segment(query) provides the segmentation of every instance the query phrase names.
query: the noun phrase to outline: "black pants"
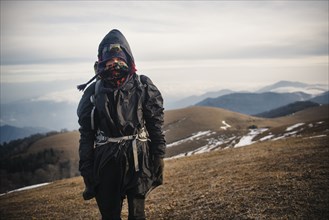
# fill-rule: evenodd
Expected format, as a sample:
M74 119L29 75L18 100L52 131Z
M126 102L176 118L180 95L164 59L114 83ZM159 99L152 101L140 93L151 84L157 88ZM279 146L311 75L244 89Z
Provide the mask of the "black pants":
M129 172L133 173L134 171L130 169L124 170L127 164L125 160L120 162L116 161L111 161L106 164L102 169L100 177L100 181L96 189L96 200L103 220L121 220L122 203L125 195L126 195L128 200L128 204L129 220L145 220L145 198L135 193L136 190L132 187L126 190L121 188L128 184L124 183L133 182L135 177L129 176Z

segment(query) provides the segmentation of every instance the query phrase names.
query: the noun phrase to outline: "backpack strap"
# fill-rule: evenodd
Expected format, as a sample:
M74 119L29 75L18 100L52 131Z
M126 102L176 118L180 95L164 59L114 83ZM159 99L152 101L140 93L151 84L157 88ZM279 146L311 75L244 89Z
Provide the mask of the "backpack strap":
M96 80L94 95L93 93L90 97L90 101L93 105L93 107L91 113L91 129L94 130L95 130L95 118L96 102L96 98L99 92L100 86L101 81L99 79L97 82Z
M142 82L141 77L144 77L144 75L141 75L137 74L137 77L139 85L141 88L145 88L147 85L146 84Z
M96 107L95 100L96 102L95 97L95 96L94 93L91 97L90 95L90 100L93 105L92 111L91 112L91 116L90 114L91 118L91 129L94 130L95 130L95 111Z

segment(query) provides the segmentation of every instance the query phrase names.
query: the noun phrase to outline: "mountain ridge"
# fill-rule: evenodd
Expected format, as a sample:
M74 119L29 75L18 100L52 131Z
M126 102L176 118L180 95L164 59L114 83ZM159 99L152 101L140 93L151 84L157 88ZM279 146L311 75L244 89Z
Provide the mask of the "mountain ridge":
M57 131L64 129L73 130L79 128L76 112L78 100L74 103L70 102L65 102L63 98L65 95L63 91L50 94L44 94L39 97L33 97L18 101L12 102L0 103L1 112L0 119L1 125L8 124L12 126L21 127L32 126L43 127ZM167 110L182 108L195 105L199 99L206 97L220 97L226 94L236 93L238 92L228 89L223 89L216 92L208 92L199 96L191 96L175 102L176 107L170 106L174 103L170 100L165 99L164 106ZM55 98L55 94L59 95L60 93L62 99L55 99L51 102L51 98ZM319 88L326 89L328 90L328 86L320 85ZM300 91L311 91L309 90L305 90L301 87ZM309 89L313 84L307 84ZM314 93L308 95L313 97ZM77 99L79 99L79 95L76 95ZM317 83L313 85L316 87Z
M202 101L195 105L202 106L208 106L224 108L232 111L250 115L255 115L267 111L298 101L304 101L310 99L312 96L308 94L300 92L290 93L282 93L267 92L263 93L234 93L222 96L215 98L209 98Z
M168 110L183 108L191 106L207 98L213 98L228 94L232 93L235 91L228 89L224 89L222 90L210 92L207 92L201 95L195 95L189 96L185 98L179 100L175 102L169 104L167 107Z
M296 112L301 111L305 109L313 107L320 106L320 104L310 101L296 101L298 102L291 103L287 105L274 109L254 115L255 116L257 117L274 118L280 117L296 113Z
M0 144L14 140L15 140L27 137L34 134L41 133L41 134L49 132L50 130L46 128L40 127L24 127L22 128L9 125L4 125L0 126Z
M207 92L203 94L198 96L194 95L186 97L174 102L170 102L166 108L171 110L172 109L182 108L190 106L195 105L203 100L207 98L215 98L232 93L258 93L271 92L282 93L303 92L315 96L319 95L324 92L329 91L329 84L312 84L304 83L296 81L290 81L282 80L272 84L259 88L255 92L247 91L237 91L229 89L224 89L216 91Z
M328 85L322 84L309 84L296 81L289 81L283 80L270 85L266 86L256 91L257 93L270 92L289 92L286 90L290 88L290 92L298 92L296 91L307 93L314 95L317 95L323 92L325 92L329 90Z
M325 105L317 107L309 108L289 116L272 119L266 119L229 111L225 109L197 106L175 110L165 111L165 119L164 130L167 142L167 147L166 158L182 157L195 154L229 148L234 148L252 144L256 142L270 141L278 139L284 139L292 136L301 135L310 135L314 133L318 135L327 135L328 129L328 105ZM1 190L9 190L8 186L15 186L16 181L21 188L24 181L29 181L24 184L38 184L37 180L52 181L59 178L66 178L78 175L78 161L79 131L73 131L54 134L40 139L24 142L21 149L11 149L9 156L10 158L5 157L1 160ZM28 164L22 166L24 169L21 177L19 171L20 167L17 165L14 171L11 163L23 164L28 162ZM46 163L40 164L41 160ZM36 162L34 165L32 161Z

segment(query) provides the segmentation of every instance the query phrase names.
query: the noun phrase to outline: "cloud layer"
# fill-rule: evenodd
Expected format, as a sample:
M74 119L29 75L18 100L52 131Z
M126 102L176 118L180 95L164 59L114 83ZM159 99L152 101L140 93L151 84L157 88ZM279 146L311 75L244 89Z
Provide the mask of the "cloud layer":
M150 76L158 85L172 96L186 94L199 93L218 88L224 85L247 86L269 83L283 79L316 83L328 80L328 1L177 1L69 1L1 1L1 82L51 81L55 79L84 81L91 76L93 63L96 59L98 44L111 29L118 28L126 35L134 54L139 72Z

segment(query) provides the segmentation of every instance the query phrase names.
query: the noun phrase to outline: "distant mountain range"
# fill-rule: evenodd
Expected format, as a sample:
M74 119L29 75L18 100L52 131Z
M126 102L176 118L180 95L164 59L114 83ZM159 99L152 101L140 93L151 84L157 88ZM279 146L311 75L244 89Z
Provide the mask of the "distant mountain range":
M329 91L328 85L324 84L308 84L299 82L283 81L278 82L264 87L259 89L252 93L264 93L268 92L281 93L291 93L300 92L311 95L313 97L314 97L323 93ZM212 92L208 92L202 95L198 96L190 96L179 100L174 102L167 102L165 108L170 110L173 109L182 108L190 106L196 105L201 102L208 98L217 98L221 96L230 94L235 93L251 93L250 91L235 91L227 89ZM327 103L329 102L321 101ZM318 101L315 102L319 103Z
M207 98L214 98L232 93L234 93L234 91L228 89L224 89L216 92L208 92L202 95L197 96L195 95L184 98L178 101L172 102L174 103L169 103L166 107L166 109L175 109L187 107L191 106Z
M37 127L25 127L21 128L8 125L3 125L5 126L0 126L0 144L2 144L5 142L7 142L8 144L9 141L27 137L34 134L40 133L44 133L49 132L49 130L45 128Z
M284 93L301 92L313 95L318 95L329 90L328 85L320 84L309 84L298 82L284 81L280 81L272 85L266 86L256 91L256 92L260 93L269 92Z
M197 103L194 105L204 106L218 107L245 114L256 115L271 111L278 108L288 109L283 106L297 102L308 101L320 104L329 104L329 98L328 85L308 84L297 82L281 81L272 85L266 86L258 90L254 93L245 93L237 92L224 95L213 98L208 98ZM284 110L280 109L281 113L282 114ZM287 107L292 110L291 106Z
M219 98L209 98L202 101L195 105L201 106L205 106L218 107L245 114L253 115L261 113L267 111L295 102L300 101L304 101L313 97L308 94L299 92L291 93L282 93L267 92L263 93L234 93L218 97Z
M191 96L172 103L170 100L165 100L165 109L168 110L187 107L187 106L200 105L219 107L246 114L257 114L277 108L298 101L304 101L308 100L314 102L322 104L328 103L328 85L317 85L285 81L279 82L262 88L254 92L239 92L227 89L217 91L213 92L209 92L199 96ZM8 125L21 128L26 127L43 127L53 131L59 131L63 129L71 130L75 130L79 128L77 114L76 116L77 103L47 101L39 99L37 97L9 103L1 103L0 107L1 111L0 120L1 126ZM280 91L286 91L284 94ZM323 96L316 96L320 94Z
M329 104L329 90L328 92L324 92L324 93L313 98L308 101L310 101L315 102L321 104Z
M42 127L46 128L50 130L54 130L59 131L63 129L67 129L70 130L78 128L78 120L76 112L77 104L73 103L64 102L46 101L39 101L31 99L27 99L19 102L15 102L11 103L1 104L1 126L6 124L18 127Z

